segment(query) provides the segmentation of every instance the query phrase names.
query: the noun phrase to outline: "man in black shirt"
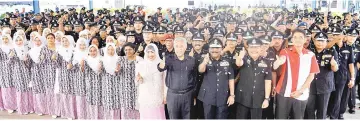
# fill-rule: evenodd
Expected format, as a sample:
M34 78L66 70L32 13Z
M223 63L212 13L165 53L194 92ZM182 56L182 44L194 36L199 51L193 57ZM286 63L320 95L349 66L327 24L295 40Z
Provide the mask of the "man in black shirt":
M170 118L171 119L190 119L190 109L192 102L194 98L194 91L196 87L197 81L196 83L197 68L195 64L195 59L185 54L185 50L187 45L185 38L175 38L174 43L175 55L169 56L164 57L162 62L158 66L158 70L161 72L167 70L166 79L165 81L167 89L167 94L166 98L167 106ZM165 60L166 57L166 62Z

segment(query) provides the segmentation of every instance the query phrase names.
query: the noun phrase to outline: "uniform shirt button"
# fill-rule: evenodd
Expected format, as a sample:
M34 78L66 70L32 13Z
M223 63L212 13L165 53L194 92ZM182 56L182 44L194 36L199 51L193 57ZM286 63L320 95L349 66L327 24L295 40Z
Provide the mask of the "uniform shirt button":
M218 89L217 90L218 92Z
M219 78L217 81L219 82Z
M216 85L219 86L219 84Z
M256 86L252 87L255 88L255 87Z

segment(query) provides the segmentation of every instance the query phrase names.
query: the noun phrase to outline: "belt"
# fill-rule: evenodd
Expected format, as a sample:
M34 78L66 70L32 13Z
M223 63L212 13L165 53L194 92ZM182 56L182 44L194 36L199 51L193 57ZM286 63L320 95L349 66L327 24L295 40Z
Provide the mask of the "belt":
M195 87L191 87L183 90L178 90L168 89L168 93L169 92L177 94L184 94L193 90L194 88Z

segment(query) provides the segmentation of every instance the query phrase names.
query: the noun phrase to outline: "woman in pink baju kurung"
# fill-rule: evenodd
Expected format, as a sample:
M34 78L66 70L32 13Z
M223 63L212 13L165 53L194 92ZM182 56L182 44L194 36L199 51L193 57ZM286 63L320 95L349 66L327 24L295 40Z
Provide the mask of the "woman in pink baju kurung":
M158 50L155 44L149 44L145 49L144 61L140 62L136 65L136 73L137 77L136 80L138 87L139 94L138 99L139 108L140 114L140 119L143 120L155 119L162 120L166 119L163 101L164 97L164 87L163 74L165 73L157 71L157 66L161 61L161 60L158 54Z

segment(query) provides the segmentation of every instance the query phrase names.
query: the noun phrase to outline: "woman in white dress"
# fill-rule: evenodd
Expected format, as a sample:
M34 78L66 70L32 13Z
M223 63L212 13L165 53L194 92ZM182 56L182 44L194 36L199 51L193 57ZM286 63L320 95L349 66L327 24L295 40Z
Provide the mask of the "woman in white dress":
M164 83L163 79L164 73L158 71L157 66L161 61L161 60L158 53L158 49L156 45L154 44L151 44L147 45L144 52L145 52L144 61L140 62L136 65L136 83L139 87L139 94L138 98L140 117L141 120L156 119L166 119L165 116L164 105L163 101L164 97Z

